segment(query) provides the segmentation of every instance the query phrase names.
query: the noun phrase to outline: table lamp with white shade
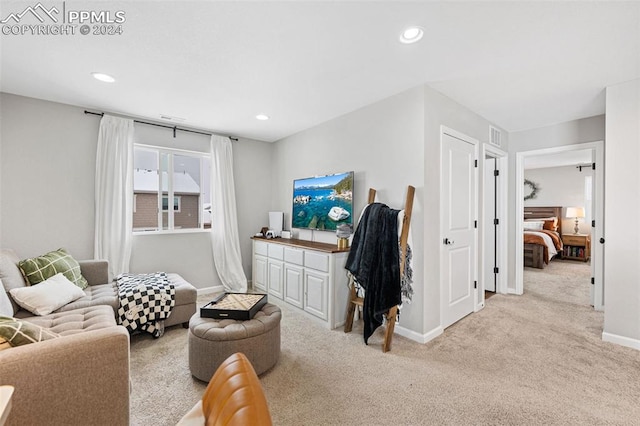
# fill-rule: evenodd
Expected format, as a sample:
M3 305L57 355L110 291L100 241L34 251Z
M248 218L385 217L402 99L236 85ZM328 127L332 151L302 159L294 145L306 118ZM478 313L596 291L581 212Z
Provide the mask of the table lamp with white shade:
M579 218L584 218L585 216L584 208L582 207L567 207L566 217L569 218L574 218L575 220L574 234L578 234L579 230L579 224L578 226Z

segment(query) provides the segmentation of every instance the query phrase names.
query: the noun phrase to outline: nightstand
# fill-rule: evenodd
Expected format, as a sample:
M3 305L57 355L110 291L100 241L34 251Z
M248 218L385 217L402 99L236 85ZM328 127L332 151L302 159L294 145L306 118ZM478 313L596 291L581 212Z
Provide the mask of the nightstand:
M590 257L590 253L591 239L590 234L562 234L563 247L563 258L582 261L588 261Z

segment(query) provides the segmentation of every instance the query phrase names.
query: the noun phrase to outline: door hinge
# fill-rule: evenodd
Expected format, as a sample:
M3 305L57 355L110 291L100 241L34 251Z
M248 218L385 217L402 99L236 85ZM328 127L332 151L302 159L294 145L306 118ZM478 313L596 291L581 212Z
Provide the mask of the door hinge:
M477 228L478 221L476 220L474 220L474 228Z
M499 225L499 220L498 218L494 218L494 222L493 220L494 225Z
M596 164L594 161L592 164L592 170L596 170Z
M498 274L499 273L499 269L498 267L494 267L494 274Z
M494 170L494 176L499 176L499 170Z
M478 159L474 160L474 167L477 168L478 166L478 160L476 160Z
M474 281L474 289L477 289L477 281Z
M593 277L591 277L591 284L594 285L595 283L595 278Z
M593 220L592 219L591 226L595 228L596 226L596 222L597 221Z

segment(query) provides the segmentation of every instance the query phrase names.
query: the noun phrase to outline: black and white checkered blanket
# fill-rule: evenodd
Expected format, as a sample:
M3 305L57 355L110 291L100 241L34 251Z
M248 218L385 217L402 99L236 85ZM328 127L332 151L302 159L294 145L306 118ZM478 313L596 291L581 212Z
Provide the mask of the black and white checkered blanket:
M127 328L130 333L137 331L145 331L150 333L156 338L161 336L164 332L164 320L168 318L175 303L175 287L169 280L166 273L161 272L146 274L121 274L116 277L120 302L118 313L118 322Z

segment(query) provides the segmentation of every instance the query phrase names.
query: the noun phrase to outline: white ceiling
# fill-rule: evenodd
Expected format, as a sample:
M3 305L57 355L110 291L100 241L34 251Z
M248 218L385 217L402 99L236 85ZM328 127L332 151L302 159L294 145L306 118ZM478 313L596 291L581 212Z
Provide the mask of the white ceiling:
M159 120L162 114L186 119L181 125L207 129L220 133L270 141L277 140L405 90L425 83L508 131L524 130L604 113L604 87L640 77L640 4L636 2L408 2L389 1L253 2L156 2L67 2L66 9L124 11L123 35L83 35L59 36L1 35L0 91ZM426 36L416 45L398 43L400 31L411 24L423 26ZM0 20L37 2L1 2ZM112 84L99 83L89 75L96 70L110 74L118 80ZM271 116L271 121L258 121L253 117L260 112ZM62 1L44 3L62 8Z

